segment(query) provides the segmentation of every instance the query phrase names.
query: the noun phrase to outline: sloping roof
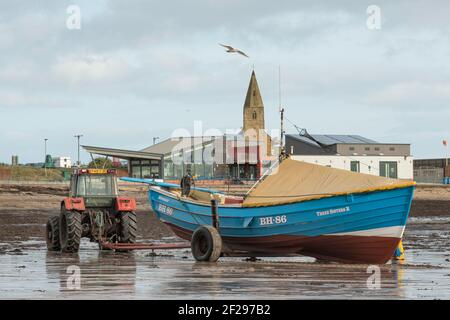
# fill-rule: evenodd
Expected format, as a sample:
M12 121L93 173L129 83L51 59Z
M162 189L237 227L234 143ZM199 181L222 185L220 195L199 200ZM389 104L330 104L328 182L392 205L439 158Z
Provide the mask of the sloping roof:
M163 155L158 153L154 153L139 151L128 150L120 149L106 148L102 147L86 146L82 146L86 151L90 153L95 154L106 156L116 157L122 159L134 159L132 158L145 159L160 160Z
M169 138L167 139L162 141L156 144L150 146L141 150L141 152L148 152L155 153L166 154L170 152L180 143L181 139L182 138Z
M179 150L189 148L193 146L197 146L208 143L216 139L222 139L224 136L197 136L195 137L183 137L169 138L161 142L141 150L143 152L151 152L156 153L167 154Z
M311 134L311 136L319 142L326 145L341 144L378 144L378 142L374 140L363 137L359 135L346 135L324 134ZM296 134L288 134L289 137L319 147L317 143L303 136Z
M163 154L165 155L174 151L178 151L182 149L186 149L199 146L203 144L208 144L214 141L219 141L222 143L225 136L228 142L232 142L236 140L239 141L245 141L245 137L240 133L235 135L231 134L216 136L205 136L185 137L181 137L169 138L158 143L150 146L141 150L141 152L147 152ZM246 145L254 145L255 143L249 140Z

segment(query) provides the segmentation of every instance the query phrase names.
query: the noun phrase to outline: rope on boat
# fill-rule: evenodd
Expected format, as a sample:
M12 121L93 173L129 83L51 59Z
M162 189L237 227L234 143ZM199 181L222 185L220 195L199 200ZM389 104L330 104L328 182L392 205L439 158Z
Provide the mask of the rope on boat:
M253 185L246 193L245 196L246 198L252 190L268 176L272 171L274 167L278 164L279 164L279 161L275 161L263 174Z

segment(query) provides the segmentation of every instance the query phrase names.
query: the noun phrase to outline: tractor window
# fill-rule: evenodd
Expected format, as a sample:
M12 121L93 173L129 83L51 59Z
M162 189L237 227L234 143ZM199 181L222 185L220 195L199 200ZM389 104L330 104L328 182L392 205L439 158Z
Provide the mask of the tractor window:
M78 177L77 192L77 196L105 196L116 195L115 181L113 176L109 175L81 175Z
M77 192L76 187L77 176L76 175L72 175L71 177L70 190L70 195L71 197L75 197Z

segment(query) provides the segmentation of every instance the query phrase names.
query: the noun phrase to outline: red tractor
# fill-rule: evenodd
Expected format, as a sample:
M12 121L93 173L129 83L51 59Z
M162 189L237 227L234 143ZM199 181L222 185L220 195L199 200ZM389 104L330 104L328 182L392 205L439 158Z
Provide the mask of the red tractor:
M59 216L49 218L46 227L46 235L47 247L49 251L78 252L81 238L86 236L92 242L97 242L102 249L102 243L135 243L137 231L137 224L135 212L136 202L134 198L118 197L116 170L104 169L76 169L71 177L69 196L61 202L61 211Z

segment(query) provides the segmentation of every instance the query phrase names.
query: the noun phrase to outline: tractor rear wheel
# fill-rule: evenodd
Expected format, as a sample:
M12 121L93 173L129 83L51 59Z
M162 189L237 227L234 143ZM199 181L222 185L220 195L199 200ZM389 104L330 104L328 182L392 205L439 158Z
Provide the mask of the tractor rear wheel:
M56 216L54 217L50 217L47 222L46 227L46 237L47 249L50 251L58 251L61 249L60 242L60 217Z
M133 212L121 212L120 218L120 222L118 238L118 242L121 243L134 243L136 242L137 232L137 221L136 214Z
M60 217L60 240L61 250L64 252L68 252L73 253L78 252L81 238L82 231L81 218L81 214L75 211L70 211L62 207Z

